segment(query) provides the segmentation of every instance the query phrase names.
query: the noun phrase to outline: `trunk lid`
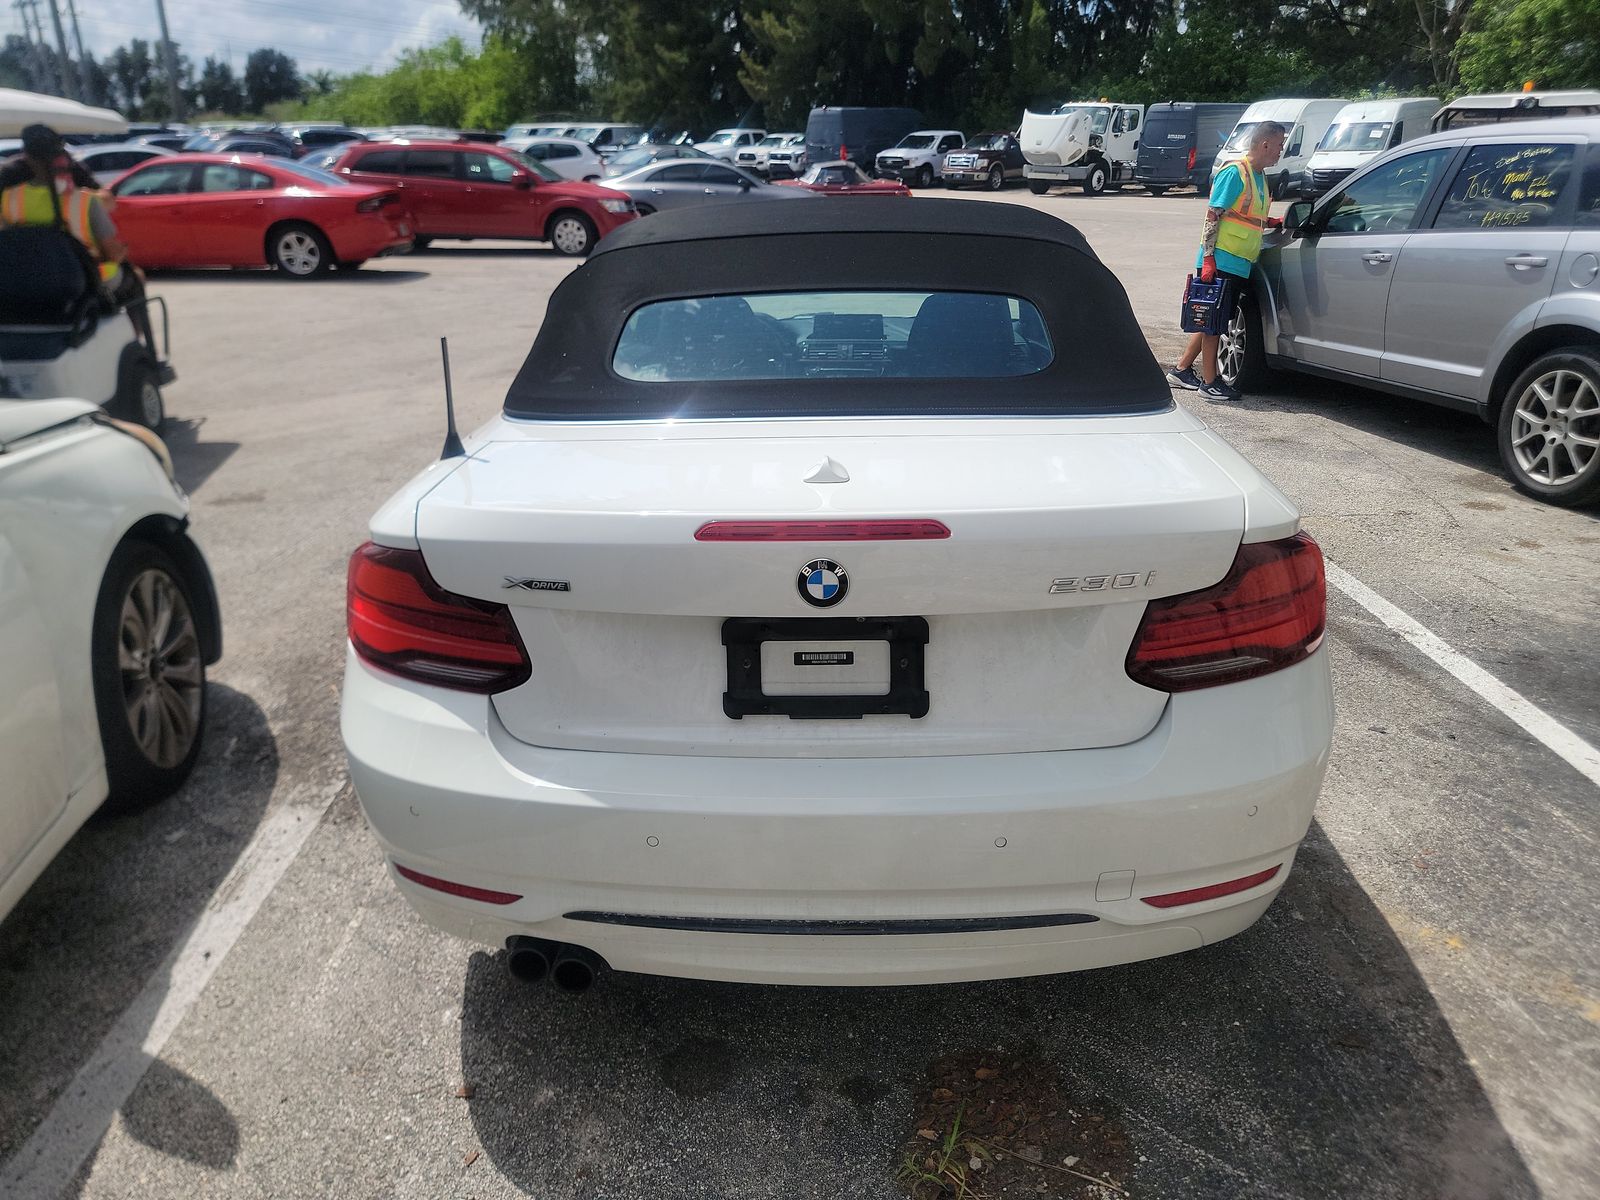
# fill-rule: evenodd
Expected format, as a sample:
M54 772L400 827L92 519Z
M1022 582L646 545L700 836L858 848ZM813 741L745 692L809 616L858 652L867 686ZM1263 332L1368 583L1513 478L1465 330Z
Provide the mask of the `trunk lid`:
M558 426L504 421L420 501L416 535L432 575L445 589L511 605L534 668L529 683L493 698L499 718L514 737L539 746L708 755L917 755L1051 750L1125 744L1153 729L1167 696L1130 681L1123 663L1148 599L1206 587L1226 574L1245 529L1245 492L1220 464L1200 423L1176 410L1143 418L969 422L812 422L772 435L711 422L699 429ZM756 647L768 695L884 694L893 673L881 638L840 634L837 618L926 618L926 714L806 719L754 714L733 720L723 706L734 662L724 642L726 618L782 619L785 637L825 629L823 636ZM946 540L875 541L832 538L765 542L696 540L696 531L710 521L849 521L893 518L943 521ZM848 593L826 609L807 603L800 571L819 559L845 569Z

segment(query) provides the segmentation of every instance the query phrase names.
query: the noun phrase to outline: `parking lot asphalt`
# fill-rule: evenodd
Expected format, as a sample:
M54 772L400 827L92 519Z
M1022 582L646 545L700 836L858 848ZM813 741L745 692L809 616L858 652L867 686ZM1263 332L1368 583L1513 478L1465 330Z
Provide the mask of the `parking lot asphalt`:
M1329 626L1339 718L1333 760L1312 833L1283 895L1258 925L1227 943L1170 959L1083 974L946 988L794 990L612 975L581 998L512 984L495 954L431 933L393 892L345 779L337 729L345 560L378 503L437 452L443 435L437 336L448 335L463 426L491 417L570 264L544 247L443 243L432 251L307 284L251 273L158 275L151 287L171 303L178 382L168 390L168 437L222 596L227 654L212 674L212 726L195 776L177 797L143 815L86 826L0 928L0 1195L104 1197L886 1197L931 1062L976 1049L1052 1069L1070 1102L1122 1128L1133 1155L1121 1187L1133 1197L1579 1197L1600 1194L1600 770L1581 766L1600 738L1595 613L1600 610L1600 519L1522 498L1500 473L1490 430L1469 416L1318 381L1287 379L1233 407L1179 395L1291 495L1335 566ZM1196 198L1008 194L971 201L1025 203L1075 222L1122 280L1157 355L1175 353L1178 296L1201 222ZM1038 1195L1085 1195L1068 1176L1048 1175ZM1474 666L1523 698L1521 708L1484 683ZM1093 355L1095 330L1058 353Z

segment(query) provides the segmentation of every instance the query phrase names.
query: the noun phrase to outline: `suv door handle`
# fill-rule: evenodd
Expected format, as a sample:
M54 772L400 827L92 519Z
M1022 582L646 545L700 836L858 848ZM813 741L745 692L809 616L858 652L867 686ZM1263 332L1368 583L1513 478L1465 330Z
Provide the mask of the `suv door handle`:
M1394 257L1391 253L1382 251L1371 251L1363 255L1363 259L1366 263L1376 265L1390 263Z
M1506 257L1504 261L1506 264L1518 270L1524 271L1534 268L1542 268L1548 266L1548 258L1544 256L1525 254Z

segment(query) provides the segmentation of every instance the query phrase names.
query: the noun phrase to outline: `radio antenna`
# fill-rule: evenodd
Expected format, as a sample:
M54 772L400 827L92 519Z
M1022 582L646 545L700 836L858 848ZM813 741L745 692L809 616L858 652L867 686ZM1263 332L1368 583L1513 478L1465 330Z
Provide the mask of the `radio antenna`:
M441 455L441 459L465 456L465 450L457 432L453 403L453 395L447 337L440 337L447 417L447 433Z

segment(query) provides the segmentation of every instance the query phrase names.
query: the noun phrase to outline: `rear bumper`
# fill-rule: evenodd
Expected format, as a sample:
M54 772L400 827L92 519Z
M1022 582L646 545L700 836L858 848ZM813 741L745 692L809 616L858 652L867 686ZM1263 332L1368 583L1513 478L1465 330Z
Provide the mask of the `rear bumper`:
M502 728L486 699L400 681L349 659L341 722L352 779L387 858L430 876L520 896L505 906L458 898L395 877L403 894L430 923L465 938L497 945L518 932L588 946L618 969L688 977L773 983L868 984L943 982L1058 972L1129 962L1196 948L1238 933L1258 918L1281 887L1309 823L1326 766L1333 717L1325 650L1301 665L1258 680L1174 697L1154 731L1136 743L1102 750L893 759L806 760L644 755L548 750L519 743ZM978 932L880 934L711 932L595 922L570 916L576 912L784 922L986 920L1009 916L1063 915L1080 923ZM1154 908L1140 899L1240 878L1276 866L1276 877L1246 892L1176 908Z

